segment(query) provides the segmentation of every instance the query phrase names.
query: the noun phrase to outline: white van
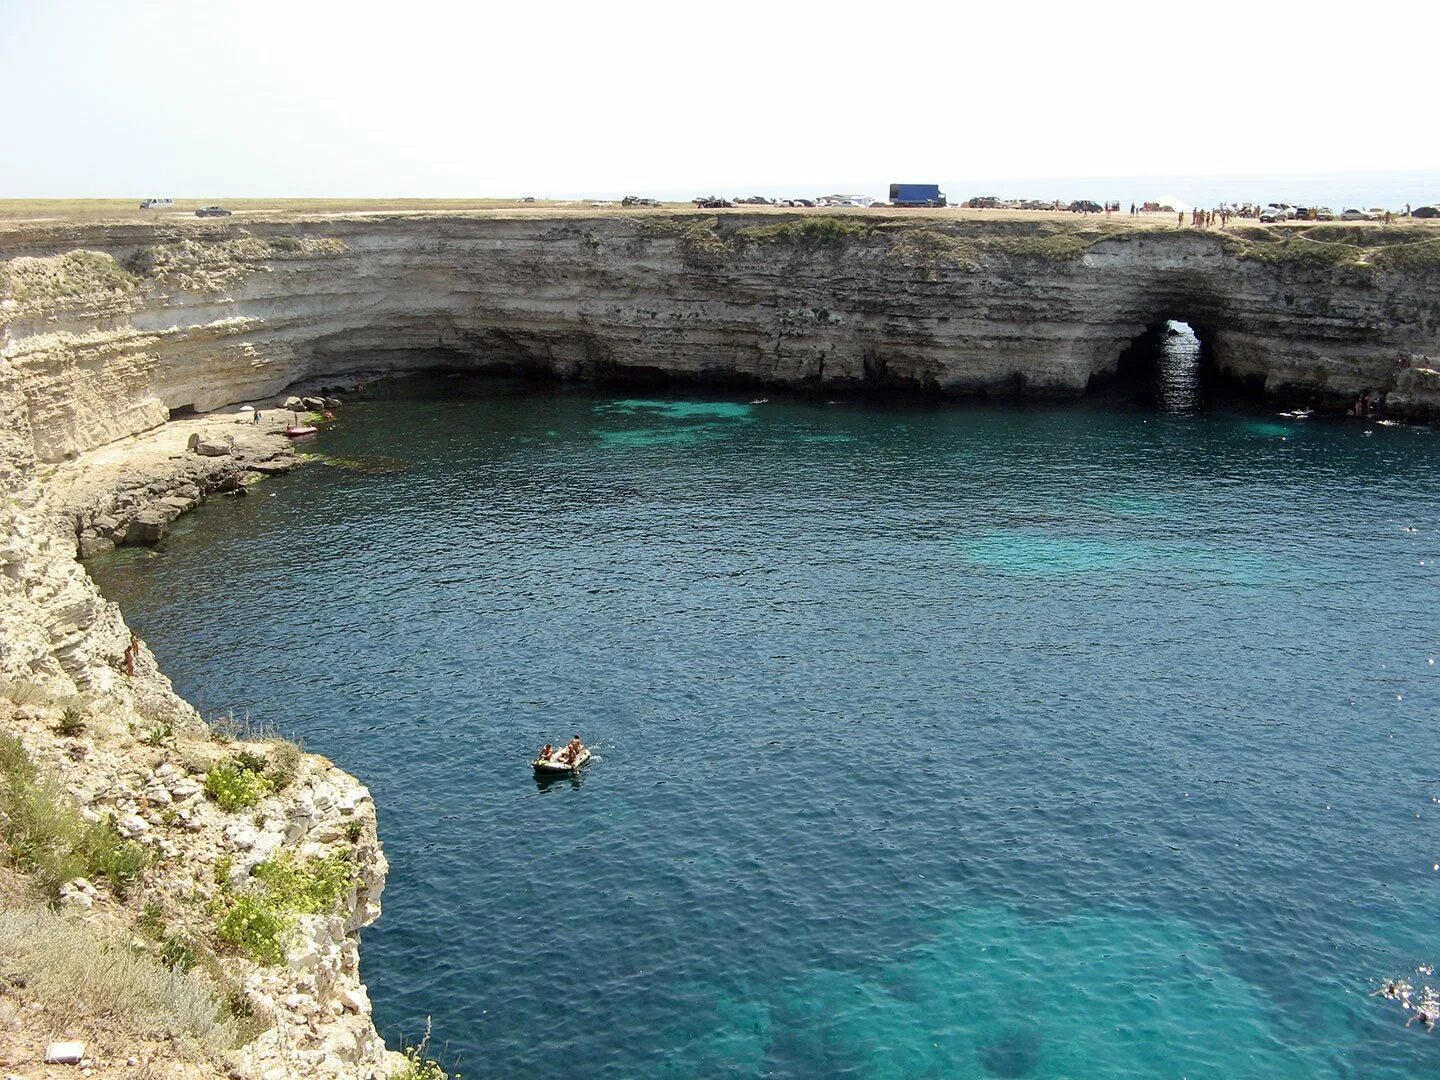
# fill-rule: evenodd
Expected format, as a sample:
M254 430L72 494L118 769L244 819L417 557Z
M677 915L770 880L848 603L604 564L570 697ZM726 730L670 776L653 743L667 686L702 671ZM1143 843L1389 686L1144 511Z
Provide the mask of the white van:
M147 198L140 203L140 209L165 209L174 207L174 200L171 198Z

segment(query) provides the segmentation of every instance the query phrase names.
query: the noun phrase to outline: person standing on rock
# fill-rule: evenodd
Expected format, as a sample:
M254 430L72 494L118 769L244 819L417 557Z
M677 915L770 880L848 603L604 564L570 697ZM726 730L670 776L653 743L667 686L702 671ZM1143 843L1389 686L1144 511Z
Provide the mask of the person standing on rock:
M124 652L123 661L126 675L133 678L135 674L135 659L143 642L132 628L130 634L130 641Z

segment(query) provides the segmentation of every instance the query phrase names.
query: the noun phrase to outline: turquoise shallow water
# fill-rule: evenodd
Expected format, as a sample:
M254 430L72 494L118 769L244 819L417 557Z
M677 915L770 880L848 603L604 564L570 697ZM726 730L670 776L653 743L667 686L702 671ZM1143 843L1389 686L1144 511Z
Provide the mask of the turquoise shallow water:
M126 551L92 569L191 701L274 723L364 778L376 795L393 876L362 954L381 1029L393 1042L418 1036L428 1013L466 1076L1379 1077L1434 1075L1440 1046L1367 991L1440 955L1436 901L1440 776L1436 747L1440 493L1431 432L1202 410L1173 416L1122 402L1046 406L770 401L723 393L658 398L445 380L399 384L347 408L317 450L389 459L373 474L319 465L192 514L161 553ZM577 731L599 749L583 783L536 784L525 763L537 744Z

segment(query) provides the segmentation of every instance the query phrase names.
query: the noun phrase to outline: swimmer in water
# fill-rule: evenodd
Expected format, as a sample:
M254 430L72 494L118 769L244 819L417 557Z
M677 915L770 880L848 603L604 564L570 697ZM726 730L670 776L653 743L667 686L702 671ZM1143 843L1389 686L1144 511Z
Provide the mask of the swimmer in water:
M1408 999L1411 992L1411 987L1406 981L1397 979L1388 981L1370 996L1380 996L1387 999Z

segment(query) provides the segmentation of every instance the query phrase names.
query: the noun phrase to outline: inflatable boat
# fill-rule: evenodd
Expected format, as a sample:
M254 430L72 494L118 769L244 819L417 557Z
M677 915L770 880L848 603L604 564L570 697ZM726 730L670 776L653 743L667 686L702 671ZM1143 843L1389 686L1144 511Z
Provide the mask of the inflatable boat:
M563 762L560 758L560 751L555 751L549 758L539 758L532 762L533 769L538 774L567 773L578 769L589 762L591 755L589 747L582 747L573 765Z
M310 425L288 426L283 433L286 437L296 438L316 433L318 428Z

